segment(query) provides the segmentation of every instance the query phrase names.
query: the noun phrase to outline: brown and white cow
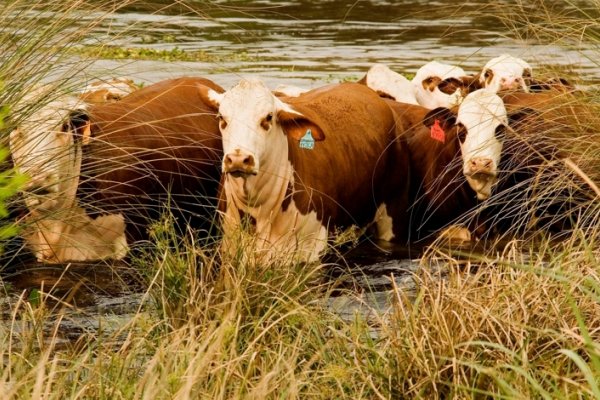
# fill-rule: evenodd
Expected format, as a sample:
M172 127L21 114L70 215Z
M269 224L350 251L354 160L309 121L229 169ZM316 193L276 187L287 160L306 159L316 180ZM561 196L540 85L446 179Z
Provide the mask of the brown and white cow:
M410 213L411 240L422 239L454 223L477 206L478 202L475 192L469 185L462 172L462 162L460 150L460 142L457 129L446 123L447 116L446 109L439 108L434 111L422 106L388 101L391 108L395 111L409 150L411 176L411 204ZM431 130L435 123L438 116L438 126L444 137L439 137L439 131L432 136ZM440 118L444 122L443 126L439 123Z
M408 162L402 142L397 140L394 113L375 92L363 85L352 83L333 85L313 90L294 98L278 98L258 79L242 81L223 94L210 90L203 90L202 99L218 110L223 141L223 223L225 252L234 247L230 240L242 226L243 219L249 217L253 222L259 257L271 258L275 255L295 257L301 261L316 261L326 248L329 235L333 230L354 225L361 227L371 223L377 214L378 237L402 240L404 234L398 222L404 223L408 192Z
M455 76L442 80L438 85L441 91L445 93L453 93L459 90L463 93L463 96L478 89L486 88L498 93L503 92L520 92L524 93L535 92L555 91L566 92L572 92L576 89L569 83L567 79L560 77L532 77L532 67L522 59L507 54L503 54L488 61L479 73L472 75Z
M532 68L528 63L520 58L507 54L503 54L490 60L486 63L478 77L479 82L482 87L498 92L502 90L512 90L521 89L525 92L529 91L528 81L532 78Z
M78 97L65 94L56 96L54 87L40 86L25 96L18 106L15 118L19 126L10 133L10 150L14 168L29 178L22 191L25 205L29 212L25 217L23 235L29 248L39 261L56 262L111 258L119 259L124 256L128 248L124 233L123 215L117 214L94 219L86 215L75 199L82 158L81 145L89 138L89 125L84 124L76 128L68 122L84 111L86 106ZM20 119L17 115L20 110L29 117Z
M427 233L441 229L476 207L479 201L489 198L497 178L502 148L502 140L500 136L509 122L501 99L495 93L485 90L479 90L468 95L456 111L441 107L431 110L424 107L388 101L388 103L396 113L409 149L411 164L411 195L413 199L413 206L411 211L414 236L420 237Z
M35 221L44 221L38 232L48 232L50 224L53 236L28 231L27 236L40 259L60 263L75 255L76 259L120 258L123 250L112 252L112 244L103 244L110 235L106 229L107 223L114 223L116 227L124 225L113 243L133 242L149 238L148 226L159 218L162 211L172 211L181 225L190 222L196 227L209 228L215 210L219 175L218 165L222 157L221 140L215 113L199 98L199 88L205 86L217 91L223 91L219 86L204 78L181 78L160 82L135 92L119 102L86 106L76 97L58 97L35 112L29 120L17 122L19 126L11 136L11 151L16 167L31 177L24 194L28 208L36 213ZM92 250L84 254L70 238L79 236Z
M504 111L493 92L481 90L468 95L458 111L441 108L430 110L418 106L388 102L398 116L409 147L411 166L413 208L410 213L413 224L413 238L421 238L457 222L465 223L480 236L492 233L512 232L541 229L547 232L559 232L574 225L579 211L579 201L587 195L580 190L581 184L577 183L556 187L559 177L569 177L563 154L549 137L564 128L543 117L541 113L526 107ZM470 140L483 133L491 139L485 141L477 140L484 147L491 143L491 164L496 166L485 180L495 182L490 191L486 189L482 196L480 184L472 185L472 179L465 179L465 161L463 150L470 147ZM488 119L490 123L482 125L475 130L471 129L473 122ZM496 153L499 148L497 142L501 143L501 154Z
M414 87L416 99L420 105L430 109L441 107L450 108L459 105L466 94L461 79L467 75L461 67L441 63L436 61L431 61L418 69L412 81Z

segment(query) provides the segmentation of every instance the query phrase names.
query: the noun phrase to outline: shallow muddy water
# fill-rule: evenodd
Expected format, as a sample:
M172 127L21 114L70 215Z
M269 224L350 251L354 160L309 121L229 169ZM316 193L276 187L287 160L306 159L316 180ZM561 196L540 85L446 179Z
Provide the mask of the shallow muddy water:
M385 63L397 72L412 74L424 63L433 59L462 66L468 72L477 72L487 60L502 53L510 53L528 60L533 67L544 65L558 66L581 74L589 84L600 81L600 70L589 53L595 49L570 49L512 41L504 27L486 13L488 1L470 1L459 7L451 0L441 0L433 3L419 0L263 1L238 1L194 2L194 12L182 7L167 7L168 1L151 1L124 9L96 29L96 37L89 43L106 43L118 46L203 51L215 59L205 62L131 61L97 60L84 72L87 77L128 76L139 82L151 83L167 78L189 75L207 76L226 88L236 83L241 76L254 75L262 77L269 85L290 84L309 88L340 80L360 78L373 63ZM144 289L134 272L123 266L100 263L45 267L28 260L9 260L3 271L4 293L0 309L2 316L0 331L19 332L19 325L12 322L14 308L42 287L47 291L51 288L56 318L50 319L45 329L52 330L55 323L60 324L61 339L68 343L86 334L94 334L101 327L115 331L145 306ZM347 254L344 262L332 260L346 268L332 268L332 280L344 275L341 285L355 288L356 296L335 296L328 300L327 306L349 319L356 312L368 315L373 311L382 312L388 307L392 278L397 286L411 290L413 273L419 266L420 251L364 244ZM83 19L94 19L96 15L86 15Z

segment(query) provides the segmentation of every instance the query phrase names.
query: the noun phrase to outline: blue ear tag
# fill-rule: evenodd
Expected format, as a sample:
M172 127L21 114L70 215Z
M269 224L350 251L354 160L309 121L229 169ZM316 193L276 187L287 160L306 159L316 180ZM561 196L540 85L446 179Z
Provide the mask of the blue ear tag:
M305 134L300 140L300 142L299 147L303 149L307 149L311 150L314 149L315 141L313 137L312 136L312 132L309 128Z

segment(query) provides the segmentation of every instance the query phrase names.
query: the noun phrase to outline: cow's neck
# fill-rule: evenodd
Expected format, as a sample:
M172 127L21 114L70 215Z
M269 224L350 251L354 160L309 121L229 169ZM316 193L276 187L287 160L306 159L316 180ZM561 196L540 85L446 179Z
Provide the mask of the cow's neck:
M288 146L286 137L282 132L272 143L267 154L261 158L260 169L257 175L246 178L235 178L230 175L226 175L226 191L228 199L238 209L258 220L263 221L270 220L279 213L288 187L293 178L293 169L288 159Z

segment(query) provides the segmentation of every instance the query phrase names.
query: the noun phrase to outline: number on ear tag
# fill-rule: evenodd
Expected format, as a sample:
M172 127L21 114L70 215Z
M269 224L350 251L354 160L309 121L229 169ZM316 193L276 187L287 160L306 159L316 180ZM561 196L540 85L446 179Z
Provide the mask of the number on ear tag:
M315 141L313 137L312 136L312 132L309 128L305 134L300 140L300 142L299 147L303 149L307 149L311 150L314 149Z
M438 120L436 119L434 123L431 128L431 138L435 140L440 142L445 143L445 133L443 129L440 125Z

